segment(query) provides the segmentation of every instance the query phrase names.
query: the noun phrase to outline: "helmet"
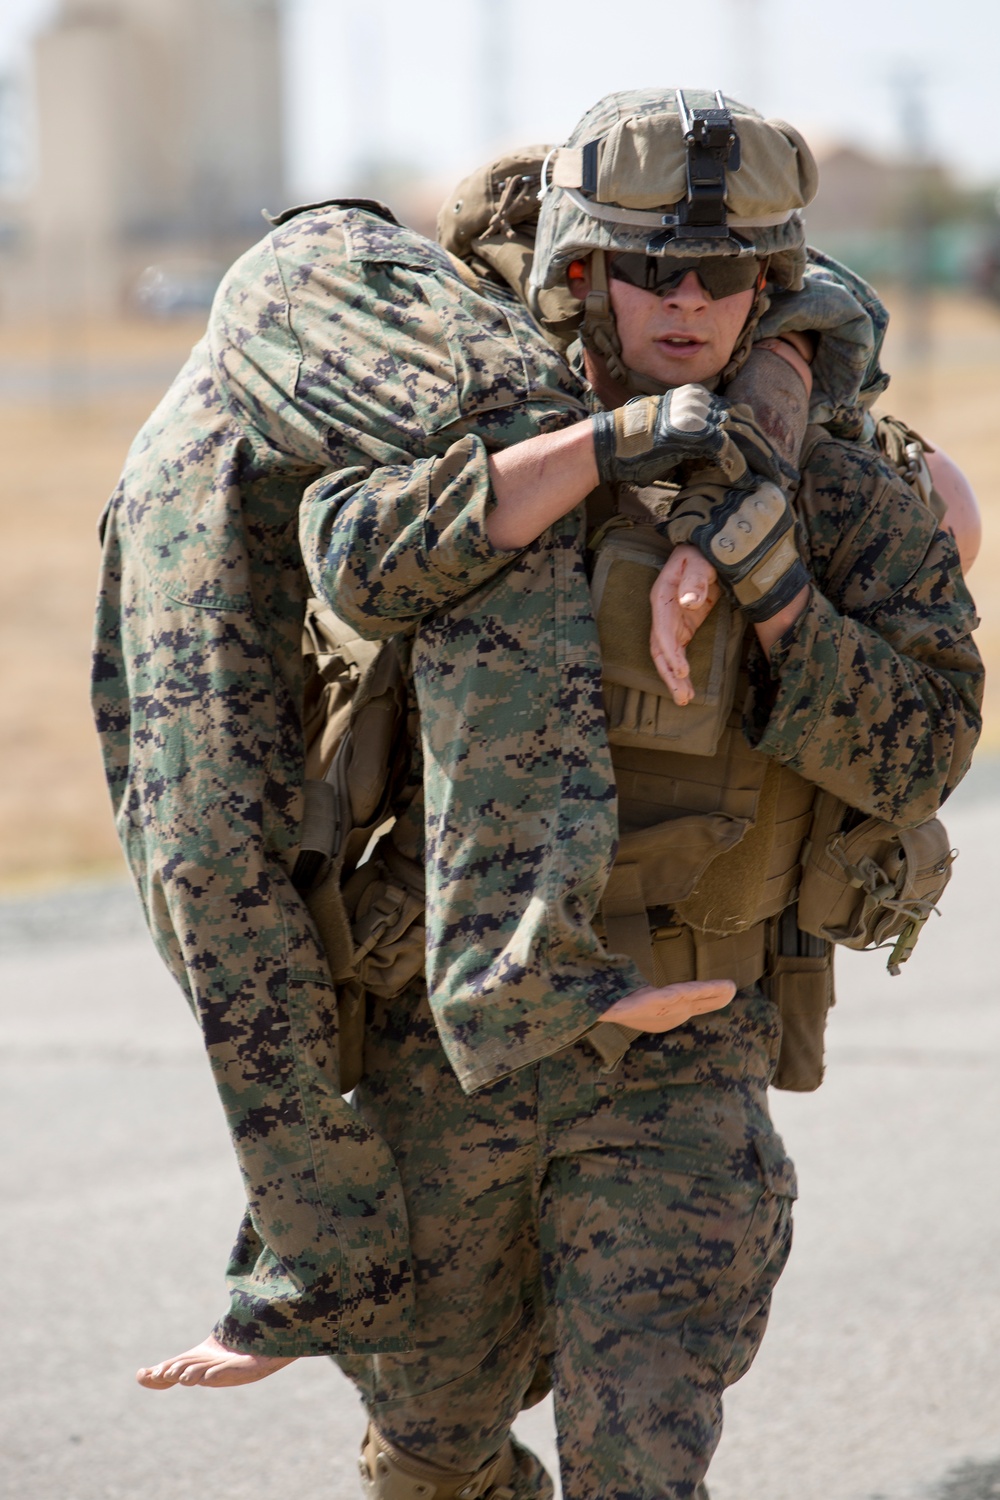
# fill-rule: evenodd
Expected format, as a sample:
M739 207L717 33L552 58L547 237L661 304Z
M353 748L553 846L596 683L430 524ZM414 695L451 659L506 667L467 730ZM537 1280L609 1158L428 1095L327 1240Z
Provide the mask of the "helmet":
M582 342L606 358L611 375L635 389L663 389L630 375L623 366L608 293L605 252L628 252L682 259L721 256L764 259L770 282L793 291L801 287L806 261L803 222L799 212L815 195L819 175L811 152L799 133L781 120L768 121L737 101L701 90L648 89L609 94L584 115L565 145L551 150L542 171L540 215L527 300L537 316L543 292L564 284L570 262L591 256L593 289L585 304ZM759 291L747 323L749 335L767 305L766 293ZM750 347L746 333L734 357Z

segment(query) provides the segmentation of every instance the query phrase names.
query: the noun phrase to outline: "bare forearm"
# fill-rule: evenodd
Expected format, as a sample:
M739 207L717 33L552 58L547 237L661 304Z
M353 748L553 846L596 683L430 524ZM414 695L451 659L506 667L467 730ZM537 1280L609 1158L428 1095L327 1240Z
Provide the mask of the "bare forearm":
M557 432L532 438L493 455L489 461L490 480L496 502L487 519L486 528L489 539L496 548L515 549L527 546L552 524L575 507L596 487L598 480L591 424L588 420Z

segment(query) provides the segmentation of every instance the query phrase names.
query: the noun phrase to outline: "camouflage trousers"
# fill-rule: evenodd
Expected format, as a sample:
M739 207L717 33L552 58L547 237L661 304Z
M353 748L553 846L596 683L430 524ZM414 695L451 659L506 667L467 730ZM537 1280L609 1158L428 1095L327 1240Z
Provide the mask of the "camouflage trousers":
M401 1175L409 1218L416 1289L414 1352L341 1358L379 1429L394 1446L449 1470L476 1470L500 1449L518 1412L553 1387L564 1500L696 1500L720 1434L722 1391L748 1369L764 1333L772 1291L790 1247L794 1172L767 1114L766 1092L779 1037L776 1010L756 988L739 994L726 1011L701 1017L672 1033L640 1036L614 1073L605 1074L585 1040L466 1097L443 1055L421 985L371 1007L365 1071L354 1105L391 1148ZM533 1455L519 1449L519 1500L539 1500L552 1494L550 1479Z

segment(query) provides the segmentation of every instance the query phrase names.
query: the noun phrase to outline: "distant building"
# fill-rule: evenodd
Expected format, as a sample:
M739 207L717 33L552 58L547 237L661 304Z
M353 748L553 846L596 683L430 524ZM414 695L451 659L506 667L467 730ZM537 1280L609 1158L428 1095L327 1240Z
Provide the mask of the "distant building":
M872 156L851 146L839 145L818 153L820 172L817 196L805 213L810 236L816 236L898 228L903 220L906 202L913 185L914 176L913 167Z
M897 279L955 283L966 282L985 232L974 204L957 186L941 163L891 160L872 156L852 146L837 145L817 152L820 190L805 212L807 241L843 261L877 284Z
M17 301L26 300L35 312L105 314L118 310L133 297L145 267L159 266L160 280L203 286L213 271L261 233L260 208L283 206L282 78L279 0L64 0L56 19L35 40L34 60L38 126L35 182L27 209L21 250L31 270L17 279ZM4 314L13 311L9 279Z

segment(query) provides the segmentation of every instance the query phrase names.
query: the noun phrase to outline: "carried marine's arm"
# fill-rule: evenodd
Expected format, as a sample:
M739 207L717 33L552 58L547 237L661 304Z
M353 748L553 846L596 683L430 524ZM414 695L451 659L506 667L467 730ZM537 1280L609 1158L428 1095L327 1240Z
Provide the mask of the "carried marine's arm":
M768 667L747 725L751 740L854 808L890 821L914 825L933 815L966 770L979 731L982 667L970 636L976 615L954 554L973 560L978 538L978 508L964 474L937 449L926 454L935 483L943 478L944 534L933 514L875 453L828 440L818 443L796 503L800 523L776 488L766 484L752 495L697 480L672 514L669 529L674 542L693 541L750 615L767 615L755 628ZM759 421L786 460L796 458L800 432L758 398L769 373L747 367L728 392L752 403ZM796 370L808 389L809 368L777 339L769 340L770 377L776 391ZM655 623L658 591L670 600L663 610L670 631L684 611L677 609L670 561L653 591ZM659 670L674 690L676 659L661 642ZM710 593L697 575L693 603L700 619L708 613ZM778 406L795 413L794 388ZM861 570L845 563L861 544ZM752 358L759 364L769 358L759 347Z
M344 470L317 481L306 494L301 521L303 550L317 586L336 611L363 636L378 638L409 628L472 592L586 498L600 480L641 473L666 476L683 460L721 463L752 487L755 474L777 475L773 449L746 415L698 387L684 387L657 398L642 398L654 412L649 430L640 441L625 436L623 457L616 457L615 413L604 413L491 453L474 435L459 440L442 456L402 466Z
M981 727L982 664L970 634L977 622L951 537L938 529L934 517L873 453L830 440L814 447L796 505L803 525L797 533L812 580L804 609L766 652L744 726L751 743L858 810L903 826L915 826L933 815L965 772Z

